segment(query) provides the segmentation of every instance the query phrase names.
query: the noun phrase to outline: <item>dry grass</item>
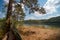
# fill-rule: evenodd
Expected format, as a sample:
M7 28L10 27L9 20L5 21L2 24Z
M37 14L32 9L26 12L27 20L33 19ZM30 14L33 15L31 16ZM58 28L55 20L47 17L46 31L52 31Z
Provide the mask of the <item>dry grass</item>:
M29 26L25 26L23 27L19 27L17 28L20 33L20 34L22 38L22 40L60 40L60 31L59 33L60 30L58 29L51 29L39 27Z

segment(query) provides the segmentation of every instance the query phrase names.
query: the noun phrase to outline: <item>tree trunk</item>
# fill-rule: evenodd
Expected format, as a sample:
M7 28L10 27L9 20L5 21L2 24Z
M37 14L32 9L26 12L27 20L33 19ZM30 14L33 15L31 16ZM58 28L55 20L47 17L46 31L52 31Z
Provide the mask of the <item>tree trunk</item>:
M12 6L13 0L9 0L8 9L7 10L6 21L6 27L7 33L10 29L11 24L11 20L12 10Z
M17 38L20 40L21 40L21 38L19 34L18 36L20 37L17 37L17 34L15 35L13 30L11 30L12 28L11 29L12 22L11 22L12 10L12 6L13 0L9 0L8 9L7 10L6 21L5 28L7 35L7 39L5 40L17 40ZM13 24L13 26L14 26L14 25Z

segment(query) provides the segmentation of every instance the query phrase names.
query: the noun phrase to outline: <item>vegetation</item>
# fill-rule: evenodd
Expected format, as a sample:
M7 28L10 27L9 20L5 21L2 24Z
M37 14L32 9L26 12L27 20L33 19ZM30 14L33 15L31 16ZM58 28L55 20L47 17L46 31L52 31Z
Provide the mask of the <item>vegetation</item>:
M49 25L47 24L52 25L59 25L60 23L60 16L56 17L54 17L49 19L39 20L25 20L24 23L27 24L45 24Z
M60 17L59 15L58 17L54 17L49 19L39 20L24 20L23 24L22 21L18 21L14 22L16 23L16 26L18 24L20 25L25 24L47 24L48 26L48 23L51 23L52 26L54 22L55 24L53 25L59 25L60 23L60 19L59 21ZM1 19L0 20L0 26L5 20L5 18Z
M52 22L60 22L60 16L56 17L54 17L47 20L47 21Z
M37 27L39 26L26 26L22 27L19 27L17 28L20 33L22 37L22 40L60 40L60 31L59 33L60 29L56 29L52 28L54 29L47 28L43 28L43 26L39 27L41 26ZM21 30L21 31L20 32L20 30Z
M15 28L16 22L20 21L21 24L24 21L24 18L26 13L25 14L23 10L25 9L26 10L26 9L29 9L29 14L34 13L35 11L38 11L39 13L45 14L46 12L45 9L43 7L40 7L38 6L38 0L21 0L18 2L16 0L9 0L9 2L6 7L7 7L7 14L6 14L6 20L4 21L4 25L2 25L3 26L4 34L5 34L11 31L13 35L16 37L16 40L18 40L19 39L19 37L18 37L18 39L17 39L16 35L17 36L17 33L14 30L16 30L16 29L14 29ZM24 9L22 8L23 6L22 5L24 5ZM13 6L14 10L12 9ZM7 39L9 39L8 37ZM6 35L9 36L9 35ZM14 4L12 5L12 4ZM21 39L21 37L20 38ZM14 29L14 30L13 29ZM13 32L12 31L13 31ZM13 33L14 33L14 34ZM16 33L16 34L15 33ZM20 35L19 36L20 36Z
M43 7L39 7L38 2L38 0L19 0L19 2L15 0L9 0L9 3L5 5L8 5L6 6L7 8L6 18L0 19L0 38L4 38L3 37L6 33L7 35L7 40L9 40L10 35L11 37L10 32L14 37L10 39L14 39L13 38L16 40L22 40L21 37L22 36L18 34L20 33L18 31L17 32L16 26L19 22L20 26L19 26L20 28L23 23L28 24L37 24L35 23L40 24L49 24L55 22L59 22L60 21L60 16L57 20L59 20L59 21L56 21L55 19L57 18L53 18L46 20L24 20L24 18L26 15L25 11L27 11L27 8L29 10L28 13L30 14L35 12L36 11L40 13L41 14L45 14L46 12L44 8ZM28 37L29 33L31 36L31 34L35 34L37 32L28 31L24 33L23 32L23 31L20 30L22 29L19 30L21 33L20 34L23 33L24 34L26 34ZM54 19L55 21L53 21ZM45 40L47 40L46 38ZM13 8L14 8L14 9L13 10ZM24 9L25 9L26 10L24 10ZM43 27L44 29L44 26ZM34 30L35 30L35 29L34 28ZM60 37L60 36L59 35L59 37ZM1 39L1 40L2 40L3 39ZM39 38L39 40L40 40L40 39Z

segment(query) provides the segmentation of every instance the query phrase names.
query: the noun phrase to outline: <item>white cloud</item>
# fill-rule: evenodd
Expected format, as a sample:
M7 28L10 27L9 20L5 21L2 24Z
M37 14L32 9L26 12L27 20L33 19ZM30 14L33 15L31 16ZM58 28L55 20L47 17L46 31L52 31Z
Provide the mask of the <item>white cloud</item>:
M46 4L43 6L45 9L47 13L53 13L58 11L56 10L59 6L60 8L60 4L58 6L58 2L59 4L60 2L60 0L47 0Z
M36 11L35 12L33 15L38 16L44 16L42 14L38 14L40 13Z
M5 3L8 3L10 1L8 0L4 0Z
M30 15L29 17L28 14L25 18L25 20L33 19L37 19L35 17Z
M0 10L0 18L5 17L5 16Z
M1 16L1 11L0 14Z

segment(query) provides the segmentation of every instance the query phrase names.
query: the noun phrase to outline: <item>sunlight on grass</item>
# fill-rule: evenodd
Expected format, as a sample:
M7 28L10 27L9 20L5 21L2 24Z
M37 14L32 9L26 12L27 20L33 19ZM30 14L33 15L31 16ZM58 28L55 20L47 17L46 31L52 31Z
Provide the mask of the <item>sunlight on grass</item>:
M56 40L54 39L59 40L60 40L60 31L59 33L60 29L58 28L54 28L50 27L52 28L48 27L50 28L46 28L43 26L38 26L32 25L34 26L21 26L20 28L20 26L17 28L20 33L20 34L22 38L22 40Z

